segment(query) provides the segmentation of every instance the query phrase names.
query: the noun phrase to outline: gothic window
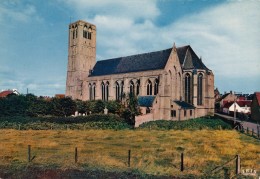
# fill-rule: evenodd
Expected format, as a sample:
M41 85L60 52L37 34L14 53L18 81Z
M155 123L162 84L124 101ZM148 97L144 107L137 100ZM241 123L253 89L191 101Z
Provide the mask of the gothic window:
M203 102L202 98L203 100L203 75L201 73L198 75L198 79L197 92L197 103L198 105L202 105L202 100Z
M136 85L136 94L138 97L140 90L140 80L137 80Z
M154 89L154 95L157 95L159 90L159 80L157 79L155 80Z
M192 101L192 94L191 96L192 92L192 87L191 78L190 74L186 74L185 77L185 102L190 103L191 105Z
M152 83L149 79L148 81L147 86L147 95L152 95Z
M108 101L109 93L109 82L106 83L105 96L105 100Z
M124 99L123 98L124 93L123 92L124 82L122 80L121 84L120 95L120 100Z
M116 82L116 87L115 85L116 89L116 100L120 100L120 86L118 82Z
M89 87L89 100L92 100L92 85L90 83L88 87Z
M131 95L135 95L135 86L133 81L131 79L130 84L130 93Z
M102 100L105 100L105 85L103 81L101 84L102 98Z

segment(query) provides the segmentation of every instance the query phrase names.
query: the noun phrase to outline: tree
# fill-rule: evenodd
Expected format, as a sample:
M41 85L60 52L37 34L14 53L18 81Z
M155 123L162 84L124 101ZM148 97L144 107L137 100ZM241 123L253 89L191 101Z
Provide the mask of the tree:
M129 124L134 125L135 123L135 116L140 114L140 110L138 106L138 102L137 97L133 94L129 93L131 94L128 94L128 98L126 99L127 105L127 107L123 113L123 117L126 119Z

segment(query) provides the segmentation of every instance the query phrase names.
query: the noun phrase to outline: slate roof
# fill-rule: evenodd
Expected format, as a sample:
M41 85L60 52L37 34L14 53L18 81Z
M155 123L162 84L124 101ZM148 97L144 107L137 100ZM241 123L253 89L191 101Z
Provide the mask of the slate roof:
M196 108L192 105L184 101L174 101L177 105L184 109L193 109Z
M188 45L186 46L185 46L177 48L177 53L181 64L183 69L203 69L208 70L208 69L203 63L201 59L200 59L189 45Z
M139 106L148 107L152 107L153 102L155 98L155 96L138 96L137 101L138 99L138 104Z
M100 76L113 74L117 74L134 72L154 70L164 69L165 66L168 60L172 50L172 48L154 52L140 54L129 56L110 59L107 60L97 61L90 75L91 76ZM187 46L177 48L177 53L181 64L184 69L207 69L207 68L198 57L189 45Z

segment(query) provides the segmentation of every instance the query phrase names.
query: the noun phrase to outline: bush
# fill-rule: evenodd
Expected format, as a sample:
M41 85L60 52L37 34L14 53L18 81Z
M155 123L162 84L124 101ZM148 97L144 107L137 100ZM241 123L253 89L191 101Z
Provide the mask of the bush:
M184 121L171 121L161 120L148 122L141 125L140 128L159 129L168 130L172 129L179 130L185 130L183 129L192 130L211 129L215 129L213 130L220 129L232 129L232 127L231 125L226 123L220 119L212 118L214 119L198 118L196 119L192 119Z
M88 116L70 117L24 117L20 116L6 117L0 117L0 129L17 129L26 130L30 129L37 130L46 130L55 129L64 130L68 128L69 129L78 129L82 130L87 129L113 129L117 130L124 129L128 129L133 128L128 124L121 118L117 115L111 114L106 115L102 114L93 114Z

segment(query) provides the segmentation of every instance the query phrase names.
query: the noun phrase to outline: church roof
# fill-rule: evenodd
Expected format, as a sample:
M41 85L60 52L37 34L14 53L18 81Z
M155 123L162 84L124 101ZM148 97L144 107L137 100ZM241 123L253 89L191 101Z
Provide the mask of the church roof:
M156 70L164 69L165 66L168 60L172 50L172 48L148 53L139 54L123 57L115 58L106 60L98 61L95 65L92 71L90 76L98 76L116 74L135 72L143 71ZM177 54L183 69L207 69L207 68L198 57L189 45L187 46L177 48Z

